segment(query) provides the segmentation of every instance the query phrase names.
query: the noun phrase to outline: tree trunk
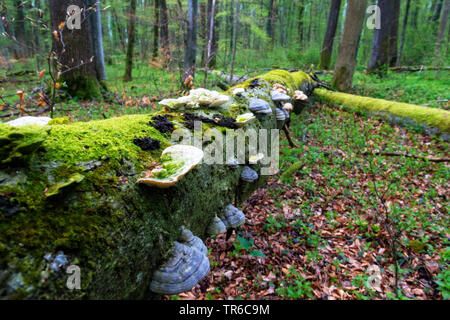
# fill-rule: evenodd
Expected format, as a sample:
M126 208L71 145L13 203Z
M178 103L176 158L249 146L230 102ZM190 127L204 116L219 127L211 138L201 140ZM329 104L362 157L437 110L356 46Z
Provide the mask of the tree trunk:
M374 36L372 46L372 52L370 61L368 67L368 72L377 72L385 70L389 67L390 48L391 28L392 27L395 15L395 5L397 1L389 0L379 0L378 2L381 12L381 28L374 31Z
M400 67L402 62L401 62L406 35L406 31L408 24L408 19L410 10L411 0L407 0L407 1L404 18L403 21L402 33L401 36L400 45L397 57L396 66L399 67Z
M198 0L188 0L188 11L187 28L184 55L184 73L182 78L183 82L186 87L191 87L186 80L190 78L189 82L192 81L192 85L195 75L196 62L197 46L197 29L198 4Z
M65 82L67 86L67 90L70 95L78 97L82 99L89 99L95 97L101 97L100 85L97 79L97 75L93 58L94 54L92 44L90 26L87 17L82 16L81 30L69 30L66 26L60 31L60 24L66 20L67 8L71 5L76 5L81 8L85 8L85 2L82 0L50 0L49 3L51 20L52 40L52 50L56 55L58 61L58 65L61 66L61 76L60 83Z
M271 47L273 48L275 40L275 31L276 11L276 0L270 0L269 5L269 13L267 25L267 33L271 40Z
M91 36L93 47L94 54L95 58L95 67L97 75L97 79L101 81L107 80L106 72L105 67L103 45L103 38L101 18L101 11L100 0L90 0L89 6L94 6L95 11L89 11L89 21L91 28ZM98 3L96 7L94 3Z
M347 10L343 34L339 49L339 53L335 68L333 80L333 86L342 91L347 91L351 89L357 58L358 46L367 7L367 0L349 0Z
M125 72L123 80L126 82L132 81L133 57L134 53L135 39L136 13L136 0L130 0L130 5L128 11L128 28L127 26L128 34L128 43L126 57L126 63Z
M154 5L155 21L153 27L153 51L152 56L154 60L158 57L159 43L159 35L160 15L160 0L154 0Z
M167 1L165 0L159 0L161 9L160 12L160 19L161 17L160 28L161 42L162 54L165 60L169 60L170 58L170 52L169 31L169 21L168 16Z
M299 9L298 31L299 41L300 44L302 44L304 40L304 20L303 22L304 16L305 6L304 1L306 0L300 0Z
M434 65L436 66L442 63L443 63L442 58L444 56L442 53L442 46L444 42L445 34L447 26L448 19L450 7L450 2L449 0L445 0L445 2L443 5L442 15L440 23L436 46L435 53Z
M323 45L319 67L319 69L329 70L330 66L333 49L333 45L338 23L339 16L341 3L341 0L332 0L330 7L330 9L327 26L326 32Z
M237 0L236 7L235 29L234 45L233 49L231 65L230 80L230 84L231 84L233 77L234 73L234 69L236 56L237 46L237 42L239 34L239 26L240 4L240 0Z
M215 0L208 0L208 10L209 14L208 25L210 29L209 32L209 36L211 40L211 46L209 56L209 68L215 68L217 63L218 46L219 36L219 23L216 17L218 13L219 9L219 1ZM211 29L212 26L212 31Z
M25 25L24 2L20 0L14 0L14 5L16 9L16 15L14 23L14 35L17 40L18 44L16 55L16 58L24 58L28 56L28 51L26 38Z
M394 67L396 63L397 59L398 51L398 34L400 14L400 6L401 8L400 0L391 0L394 2L394 6L393 19L392 24L390 28L389 51L389 67Z

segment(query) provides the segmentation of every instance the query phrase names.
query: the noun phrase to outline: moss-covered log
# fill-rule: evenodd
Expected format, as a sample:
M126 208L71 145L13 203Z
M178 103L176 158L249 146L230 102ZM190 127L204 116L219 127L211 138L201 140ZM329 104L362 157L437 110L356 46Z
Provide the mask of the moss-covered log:
M365 110L371 113L387 116L391 120L397 122L404 122L422 127L428 134L439 135L446 139L450 133L450 112L442 109L432 108L410 104L390 101L385 100L359 96L322 89L317 89L313 92L316 96L328 102L355 108Z
M0 297L12 299L33 298L66 299L95 298L99 299L152 298L149 288L153 272L170 256L173 243L180 235L180 228L183 224L196 235L203 238L210 220L232 202L238 203L264 182L264 176L254 183L243 186L240 177L243 165L237 170L225 165L200 165L170 189L159 189L137 184L141 174L158 163L162 151L171 144L170 128L186 128L186 119L181 113L165 112L160 119L152 115L132 115L105 120L70 124L53 120L47 127L29 126L17 128L0 123ZM246 95L233 96L230 89L231 103L220 109L221 116L232 117L248 112L249 98L258 97L272 103L269 95L273 82L281 83L292 89L301 89L309 94L313 88L314 82L304 72L292 73L277 70L239 85L246 88ZM68 260L67 265L78 265L81 271L81 290L69 290L66 285L69 274L51 262L60 251ZM255 129L276 127L275 112L250 125ZM218 111L201 109L195 112L214 119ZM148 142L159 141L160 149L144 151ZM205 129L216 126L204 122ZM158 120L165 118L171 125Z

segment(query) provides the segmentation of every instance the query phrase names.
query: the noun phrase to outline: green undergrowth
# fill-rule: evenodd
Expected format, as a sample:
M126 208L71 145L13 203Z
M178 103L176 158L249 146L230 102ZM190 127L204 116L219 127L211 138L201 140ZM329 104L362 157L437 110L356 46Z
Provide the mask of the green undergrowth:
M383 273L393 279L393 260L386 243L389 238L377 213L383 206L374 188L372 179L376 179L376 187L389 209L389 219L400 235L398 239L399 244L400 282L407 283L412 288L420 288L424 294L416 297L408 290L399 295L413 299L448 297L449 280L446 271L448 267L448 233L450 222L448 214L450 207L446 198L446 186L450 178L450 171L446 162L439 163L408 157L396 157L380 154L368 154L371 150L389 153L409 154L424 157L445 158L449 151L448 143L419 134L374 118L368 118L347 112L342 109L328 106L315 106L307 109L302 115L292 117L291 131L298 148L290 148L286 140L282 141L280 162L282 187L278 184L269 190L272 198L279 202L280 214L265 219L272 232L280 232L288 238L287 243L299 243L306 251L307 260L314 264L324 260L320 257L326 252L327 261L333 256L333 272L328 284L318 284L325 286L333 285L356 299L384 298L383 294L371 290L364 280L368 277L366 269L348 270L350 260L360 263L373 256ZM282 297L300 297L305 293L304 282L287 283L276 292ZM412 258L417 256L427 264L439 261L439 268L425 279L422 274L423 262L415 263ZM285 208L290 208L297 214L288 225L284 216ZM336 245L342 235L351 249L356 240L360 243L359 251L349 251L343 240ZM384 277L383 284L390 293L387 298L395 298L391 283ZM352 283L351 288L341 285L347 282ZM388 249L381 254L380 248Z

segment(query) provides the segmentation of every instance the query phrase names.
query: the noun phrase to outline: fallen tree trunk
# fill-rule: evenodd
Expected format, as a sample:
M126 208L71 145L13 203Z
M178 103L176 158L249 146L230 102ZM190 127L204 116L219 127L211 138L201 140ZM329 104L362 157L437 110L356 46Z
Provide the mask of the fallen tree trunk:
M153 298L149 288L154 271L170 257L174 241L181 235L180 227L184 226L200 237L204 237L210 220L230 203L239 204L258 187L265 183L265 176L252 183L245 183L240 179L243 168L234 169L229 166L200 164L170 189L160 189L138 184L138 179L157 164L164 149L172 144L170 130L190 127L185 114L171 111L159 115L132 115L98 121L68 124L61 120L53 120L49 125L16 127L0 124L0 297L8 299L96 299ZM213 119L221 116L234 117L248 111L250 98L255 97L269 101L275 112L270 93L273 83L281 83L292 90L299 89L310 95L314 87L314 81L304 72L291 73L277 70L237 85L246 91L238 97L227 91L232 101L220 110L201 110L201 115ZM276 129L277 123L274 112L264 117L257 115L258 120L246 129ZM69 265L80 267L81 290L67 288ZM153 151L147 150L148 143L161 147ZM225 129L210 122L202 126Z
M449 71L450 69L450 67L433 67L429 66L411 67L406 67L403 66L399 67L394 67L390 68L390 71L395 72L413 72L432 71Z
M344 93L336 92L320 88L315 90L314 94L318 97L329 103L338 104L367 111L371 113L387 117L389 121L396 123L404 124L404 123L415 126L419 126L424 129L425 133L431 135L440 135L444 140L448 140L450 136L450 112L442 109L432 108L403 103L353 95Z

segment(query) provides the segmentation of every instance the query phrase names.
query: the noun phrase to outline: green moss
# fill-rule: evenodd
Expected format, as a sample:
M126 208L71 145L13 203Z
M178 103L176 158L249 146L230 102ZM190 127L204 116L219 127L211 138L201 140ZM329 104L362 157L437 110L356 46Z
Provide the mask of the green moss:
M316 89L314 92L316 96L330 102L363 109L370 112L385 113L400 117L412 119L419 123L425 123L431 127L438 128L441 132L450 133L450 112L441 109L431 108L409 104L389 101L385 100L359 96L344 93L334 92L324 89Z
M251 83L256 79L262 79L272 84L279 83L289 88L292 92L296 90L300 90L307 91L306 88L312 84L312 80L310 76L304 72L301 71L292 73L288 71L279 69L281 70L273 70L263 75L252 78L242 83L235 86L226 92L231 93L233 89L238 88L248 88Z
M64 189L74 184L80 183L80 182L84 180L85 177L83 175L76 173L78 174L74 174L67 179L67 181L60 182L54 185L50 188L49 188L47 194L46 192L46 197L49 197L54 196L58 194Z
M281 179L283 182L287 182L298 170L304 166L305 165L301 162L297 162L292 165L281 175Z
M65 78L63 77L62 81L66 83L67 92L73 97L78 97L79 99L83 99L102 98L101 89L101 85L95 77L85 76L77 76L75 77Z

